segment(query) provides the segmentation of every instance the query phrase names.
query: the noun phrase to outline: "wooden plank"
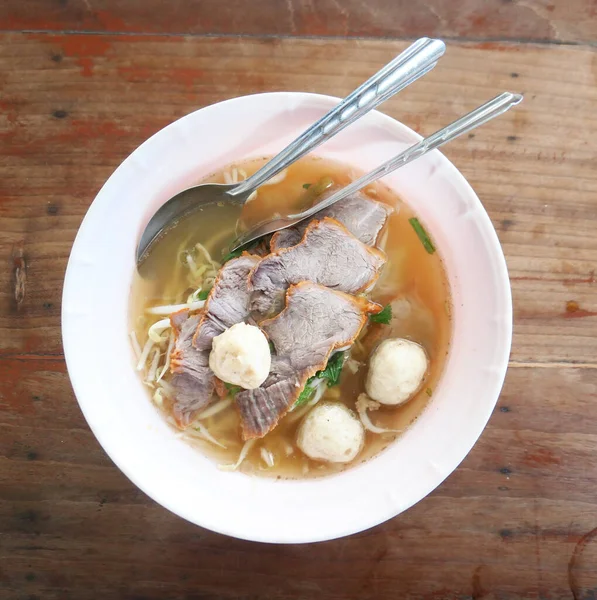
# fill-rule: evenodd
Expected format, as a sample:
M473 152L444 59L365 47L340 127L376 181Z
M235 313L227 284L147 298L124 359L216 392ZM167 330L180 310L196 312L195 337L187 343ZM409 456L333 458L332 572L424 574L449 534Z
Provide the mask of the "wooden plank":
M512 368L498 407L481 439L459 468L434 493L407 512L385 524L350 538L319 544L296 546L257 545L220 536L191 525L153 503L113 466L85 426L73 396L60 358L32 360L16 394L24 405L19 413L4 402L12 382L1 378L0 431L0 577L4 597L74 598L94 600L100 595L112 598L185 598L358 599L503 599L507 600L588 598L597 586L597 503L594 493L597 476L596 430L597 368ZM17 358L3 360L7 373L19 367Z
M121 32L254 35L403 37L434 36L451 38L549 41L569 43L597 41L597 8L594 0L533 0L522 2L495 0L476 1L428 0L421 2L386 0L286 0L261 0L257 4L236 0L221 3L217 0L172 0L166 3L156 0L103 0L99 2L48 2L44 0L7 0L0 5L0 28L4 30L31 30Z
M357 599L381 598L508 600L590 598L597 588L597 509L594 491L597 478L597 361L595 278L597 202L595 120L597 62L592 49L491 44L453 44L438 70L384 106L384 111L422 132L429 132L505 88L526 92L525 104L466 139L455 142L445 152L474 185L497 229L509 263L515 306L515 332L511 366L498 408L477 445L459 468L433 494L397 519L351 538L316 545L277 547L233 540L194 527L154 504L114 467L88 429L71 390L62 355L59 320L61 284L72 240L94 195L121 160L157 129L198 107L238 95L268 90L306 90L343 96L406 45L390 41L210 39L182 37L1 34L0 47L0 247L5 267L0 272L0 535L0 598L185 598ZM573 299L578 310L566 310Z
M60 355L60 292L69 249L81 220L95 193L123 158L152 133L193 109L234 96L268 90L304 90L344 96L405 46L404 42L379 41L212 39L128 36L5 34L0 37L0 213L3 221L0 246L7 268L0 272L0 353L6 355L37 353ZM594 363L597 352L597 310L595 273L597 204L595 103L597 99L595 52L587 48L537 47L502 44L453 44L437 70L383 106L384 111L421 132L430 132L506 88L526 92L524 104L467 139L456 140L445 152L469 179L487 208L503 244L512 280L515 316L513 363Z

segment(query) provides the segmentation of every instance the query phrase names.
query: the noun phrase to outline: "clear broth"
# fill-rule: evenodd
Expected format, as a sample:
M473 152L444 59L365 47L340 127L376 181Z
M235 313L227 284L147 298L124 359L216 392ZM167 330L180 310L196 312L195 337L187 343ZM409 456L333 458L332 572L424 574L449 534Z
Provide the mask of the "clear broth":
M388 260L370 298L383 305L393 301L394 316L390 325L368 324L350 352L350 358L361 363L355 374L345 364L339 386L327 388L322 401L340 401L353 410L358 395L363 392L368 358L380 341L392 337L404 337L423 345L430 359L428 375L420 391L405 404L397 407L383 407L368 415L376 425L390 429L405 430L423 410L439 381L448 352L451 329L449 285L439 253L428 254L408 220L416 214L396 194L381 184L373 184L365 190L366 195L394 207L380 240ZM336 186L343 186L361 175L347 166L316 157L303 159L288 169L286 176L281 182L263 187L243 209L229 205L207 207L186 218L157 244L146 264L147 280L135 275L131 304L132 326L141 344L147 339L147 327L157 319L145 314L147 307L184 302L191 290L184 267L178 257L179 247L190 247L199 241L218 263L226 253L240 226L260 221L275 212L288 214L302 208L306 194L304 184L313 184L325 176L331 176ZM390 444L400 433L374 434L367 431L364 448L355 460L347 464L332 464L310 460L295 445L296 431L306 413L306 408L300 408L284 417L276 429L254 444L239 470L246 473L285 478L300 478L326 475L343 470L374 456ZM234 404L202 422L216 439L225 445L225 449L188 435L184 437L219 464L234 464L242 448L239 419ZM249 176L265 163L266 158L242 163L205 178L204 182L225 182L233 173ZM268 467L261 456L262 447L274 454L274 467ZM167 407L161 409L172 424Z

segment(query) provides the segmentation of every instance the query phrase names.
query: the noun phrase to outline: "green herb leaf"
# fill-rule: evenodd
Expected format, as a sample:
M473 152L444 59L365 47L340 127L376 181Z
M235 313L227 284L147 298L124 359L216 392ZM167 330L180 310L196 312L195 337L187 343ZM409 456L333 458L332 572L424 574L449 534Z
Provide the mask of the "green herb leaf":
M309 189L309 187L313 184L309 183L304 183L302 187L305 189Z
M428 396L431 397L433 392L432 391L432 390L429 386L425 391Z
M429 254L433 254L436 250L435 247L426 231L417 218L414 217L409 219L409 222L413 228L419 238L425 249Z
M233 397L239 392L243 389L239 386L224 382L224 384L230 395Z
M274 342L268 341L268 343L270 350L270 354L272 354L272 355L276 353L275 347L273 343Z
M259 238L251 242L240 247L224 256L222 260L222 264L223 264L234 258L241 256L243 252L252 250L260 243L262 238Z
M201 290L197 295L197 299L201 301L202 301L206 300L211 290Z
M315 387L312 383L317 379L327 379L327 386L331 387L338 384L344 363L346 352L337 352L329 359L325 369L317 372L315 376L309 378L301 393L295 402L293 409L300 407L310 401L315 391Z
M243 253L244 249L243 248L239 248L229 253L222 258L222 264L223 264L234 258L238 257Z
M380 312L376 314L370 315L370 320L375 323L385 324L389 324L392 318L392 309L391 304L387 304Z
M344 364L345 352L338 352L329 359L325 369L317 373L317 377L321 379L328 379L327 385L330 387L337 385L339 382L341 372Z
M309 402L313 395L315 391L311 384L316 378L316 376L309 378L309 379L295 402L293 409L300 407Z

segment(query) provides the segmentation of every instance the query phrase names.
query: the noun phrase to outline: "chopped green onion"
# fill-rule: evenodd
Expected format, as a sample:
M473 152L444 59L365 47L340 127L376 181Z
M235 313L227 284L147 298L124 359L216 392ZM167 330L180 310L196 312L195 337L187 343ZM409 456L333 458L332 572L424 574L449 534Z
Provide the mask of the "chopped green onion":
M390 304L388 304L377 314L370 315L370 320L375 323L385 324L389 324L391 320L392 316L392 308Z
M309 183L304 183L302 187L305 189L309 189L309 187L313 184Z
M197 295L197 299L201 301L202 301L206 300L211 290L201 290Z
M435 247L426 231L417 218L414 217L409 219L409 222L413 228L419 238L425 249L429 254L433 254L436 250Z

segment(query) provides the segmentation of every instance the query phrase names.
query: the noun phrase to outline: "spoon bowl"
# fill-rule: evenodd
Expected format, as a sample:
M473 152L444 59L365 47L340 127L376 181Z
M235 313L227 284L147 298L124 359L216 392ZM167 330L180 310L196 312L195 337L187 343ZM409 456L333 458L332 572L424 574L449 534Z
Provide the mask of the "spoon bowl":
M245 200L244 196L239 197L230 194L231 191L238 187L238 184L225 184L209 183L195 186L186 189L171 198L157 210L142 233L137 250L137 265L140 275L144 275L143 264L154 246L185 217L205 206L224 202L242 205Z
M179 221L191 212L211 203L225 202L243 205L257 188L268 180L383 102L412 83L435 67L437 61L445 51L445 45L441 40L420 38L311 126L252 176L239 184L206 184L195 186L177 194L169 200L153 215L142 234L137 247L137 270L143 275L142 265L157 241Z

